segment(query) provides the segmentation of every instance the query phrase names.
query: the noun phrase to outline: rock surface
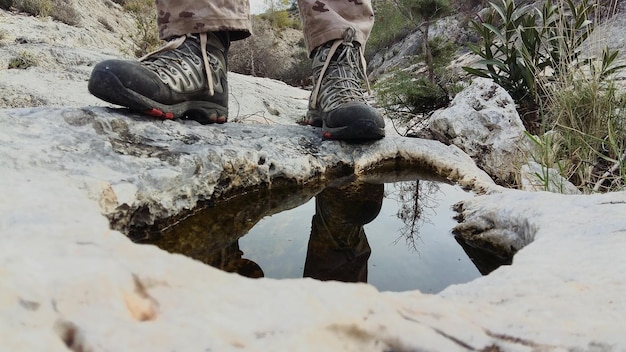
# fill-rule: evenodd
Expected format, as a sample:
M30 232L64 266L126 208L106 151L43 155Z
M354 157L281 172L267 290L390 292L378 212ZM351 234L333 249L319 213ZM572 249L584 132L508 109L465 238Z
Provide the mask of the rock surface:
M512 184L520 169L520 165L526 162L521 158L531 150L531 144L525 133L525 128L516 110L514 101L506 91L489 79L477 78L468 88L459 93L447 108L435 111L429 121L429 128L437 140L457 146L471 156L481 168L504 184Z
M129 16L123 12L120 6L111 1L85 0L72 3L82 15L78 26L72 26L47 18L40 18L8 12L0 9L0 72L0 108L7 108L41 106L60 106L105 105L86 91L86 81L93 65L102 60L121 56L120 52L132 50L130 34L135 25ZM10 61L25 53L35 58L37 64L27 69L7 69ZM108 22L113 31L107 30L99 20Z
M468 156L455 147L448 147L436 141L389 138L371 145L345 145L341 143L322 143L319 129L292 124L270 125L232 123L214 126L203 126L193 121L160 121L111 109L88 107L71 109L39 108L0 111L0 124L6 126L0 133L3 144L0 148L5 155L2 164L18 169L34 167L56 172L65 170L92 199L100 204L101 212L112 220L116 229L127 231L130 226L144 226L194 208L201 201L256 186L270 187L278 180L299 185L324 179L335 169L350 167L357 175L385 163L394 163L400 159L432 169L436 173L470 188L485 190L493 189L493 183L487 174L477 168ZM276 90L281 83L256 78L257 84L270 86L275 95L265 95L264 100L282 100L285 105L302 103L297 95L290 99L279 92L301 92L295 88Z
M11 351L355 351L626 351L626 337L621 320L626 311L624 300L626 264L619 259L626 249L626 192L588 196L507 190L496 185L461 149L434 141L397 137L389 130L386 139L360 146L321 140L319 130L294 123L305 112L308 93L273 81L230 75L232 121L243 122L207 127L190 121L158 121L112 108L88 95L85 88L90 66L101 58L121 56L111 42L100 39L98 48L66 39L94 30L87 38L105 38L93 25L75 28L0 11L0 27L11 33L0 48L0 61L22 48L15 33L42 41L28 50L39 50L49 66L24 70L0 70L1 106L0 116L0 351ZM365 177L382 166L428 169L483 194L458 206L462 221L455 230L476 245L487 243L516 253L513 263L469 283L450 287L435 296L416 292L379 292L370 285L298 280L248 279L214 269L180 255L169 254L153 246L133 244L124 234L131 226L145 225L188 210L204 200L216 198L243 187L326 182L339 172ZM94 8L95 0L79 3Z
M527 351L578 350L618 351L626 348L620 317L626 312L622 296L626 286L624 263L616 260L626 248L626 193L589 196L573 196L505 190L493 184L461 150L437 142L393 136L366 146L321 141L317 129L293 125L271 126L236 124L208 126L170 121L162 122L96 107L77 109L42 108L0 111L0 165L3 171L0 188L4 200L0 204L0 266L3 278L0 282L0 345L3 350L94 351L117 350L149 351L244 350L360 351L477 350ZM466 284L453 286L434 296L416 292L378 292L369 285L299 280L248 279L222 272L179 255L166 253L152 246L134 244L120 232L112 230L105 215L140 206L155 209L153 215L163 216L193 205L196 199L218 193L221 176L233 181L225 188L288 179L303 183L322 176L339 163L347 165L361 176L383 160L399 158L429 166L467 186L482 188L489 193L464 203L461 210L463 221L458 230L476 238L519 250L512 266L501 267L489 275Z

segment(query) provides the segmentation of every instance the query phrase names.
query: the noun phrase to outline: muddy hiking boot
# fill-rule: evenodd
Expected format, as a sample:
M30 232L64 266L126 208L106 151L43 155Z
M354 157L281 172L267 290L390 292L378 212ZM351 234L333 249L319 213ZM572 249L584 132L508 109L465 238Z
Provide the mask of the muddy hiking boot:
M369 91L366 74L366 65L361 46L352 40L355 32L353 28L349 28L344 33L343 38L323 45L314 51L313 60L313 77L316 84L310 98L308 111L304 123L322 128L323 139L348 140L375 140L385 137L384 121L379 111L369 105L366 100L363 85L364 81Z
M214 123L223 123L227 121L228 109L227 56L229 41L226 35L211 33L201 33L175 38L159 49L135 61L117 60L108 60L98 63L93 69L88 86L90 93L103 100L157 117L166 119L183 118L193 119L203 124Z

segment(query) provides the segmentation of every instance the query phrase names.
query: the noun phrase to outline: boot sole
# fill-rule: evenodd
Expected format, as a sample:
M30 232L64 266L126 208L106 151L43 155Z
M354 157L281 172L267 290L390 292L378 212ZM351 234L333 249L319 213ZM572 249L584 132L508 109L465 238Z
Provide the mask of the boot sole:
M227 122L227 118L217 118L220 116L227 116L228 109L220 105L205 101L187 101L171 105L163 104L150 99L126 88L121 82L118 77L111 72L106 70L94 70L91 75L88 87L90 93L98 98L113 104L119 105L155 117L166 119L185 118L195 120L202 124L219 123Z
M356 120L349 125L332 128L327 126L325 122L323 123L322 132L323 139L328 140L361 141L368 141L381 139L385 137L385 129L378 126L375 121L369 120Z

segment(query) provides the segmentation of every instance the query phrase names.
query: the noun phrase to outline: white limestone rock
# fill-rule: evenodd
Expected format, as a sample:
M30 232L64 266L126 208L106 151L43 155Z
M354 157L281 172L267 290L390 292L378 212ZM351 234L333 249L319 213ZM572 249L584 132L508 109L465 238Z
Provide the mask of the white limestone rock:
M494 187L492 180L474 164L470 158L454 146L449 147L435 141L397 138L390 138L364 145L322 142L320 129L295 124L277 125L241 124L233 123L203 126L193 121L163 121L118 110L91 107L70 109L38 108L32 109L0 110L0 131L0 150L5 156L1 163L17 169L34 167L49 171L64 171L78 182L78 186L87 190L91 198L101 206L101 211L111 219L114 228L124 230L131 226L144 226L194 208L199 202L249 187L262 186L270 187L276 178L299 184L324 178L327 172L343 165L353 168L356 174L361 174L383 162L399 159L420 164L445 177L481 191L487 191ZM295 113L293 108L281 118L287 119ZM268 80L255 79L260 83Z
M469 87L458 94L449 107L435 112L429 122L429 128L436 138L444 143L455 145L471 156L480 167L500 183L511 184L517 175L520 167L525 161L524 156L531 148L530 142L526 136L523 124L515 108L515 104L510 96L506 91L489 79L477 78Z
M445 147L441 143L396 137L365 145L319 141L318 131L304 127L239 125L210 126L150 120L99 108L12 110L0 112L0 195L0 276L0 350L15 351L117 350L150 351L242 350L247 351L415 351L419 350L460 351L478 350L533 351L587 350L616 351L626 349L621 318L626 312L622 297L626 287L626 264L617 260L626 248L626 193L585 196L570 196L541 192L506 191L496 186L455 147ZM101 205L105 196L134 204L178 205L186 199L180 195L209 196L221 174L237 179L241 168L228 166L231 159L254 177L246 185L286 177L302 181L324 172L337 162L353 165L357 175L365 174L381 160L391 158L409 159L433 167L466 185L481 186L490 193L464 202L460 209L465 229L478 237L482 235L518 251L513 264L466 284L451 286L439 294L378 292L371 285L303 280L248 279L219 271L180 255L169 254L152 246L134 244L119 231L111 230ZM181 161L184 154L208 166L186 174ZM262 141L266 163L274 163L274 172L259 165L255 139ZM98 183L113 185L101 194L92 192ZM122 137L137 142L112 146ZM226 153L214 155L220 147Z
M584 350L617 351L626 348L624 338L620 336L619 312L626 311L626 303L617 297L626 287L626 263L613 259L626 249L626 192L590 195L565 195L546 192L509 191L477 197L464 202L462 209L463 227L476 226L476 232L485 231L485 224L491 224L487 231L504 231L524 225L525 231L519 232L518 244L524 246L515 256L512 267L502 267L486 277L467 284L450 287L442 292L441 296L470 304L489 302L490 307L508 315L495 318L487 324L496 327L503 336L520 336L519 341L534 350ZM533 343L527 344L521 341L531 342L521 336L533 335ZM508 243L513 246L519 247L513 242Z

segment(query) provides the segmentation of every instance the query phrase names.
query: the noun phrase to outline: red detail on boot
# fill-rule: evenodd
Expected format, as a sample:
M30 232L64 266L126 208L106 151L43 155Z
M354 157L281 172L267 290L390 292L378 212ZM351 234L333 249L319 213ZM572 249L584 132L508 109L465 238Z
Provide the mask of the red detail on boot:
M143 112L146 114L155 117L167 119L172 119L174 118L174 114L171 112L164 112L155 108L150 109L152 110L147 110Z

